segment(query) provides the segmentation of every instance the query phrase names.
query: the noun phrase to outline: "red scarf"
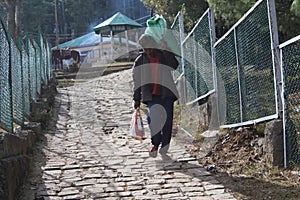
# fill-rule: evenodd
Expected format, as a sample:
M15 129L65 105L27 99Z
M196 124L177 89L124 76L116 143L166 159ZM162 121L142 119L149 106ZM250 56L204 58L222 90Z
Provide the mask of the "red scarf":
M147 57L149 61L151 69L152 80L151 78L151 80L153 84L152 93L152 94L156 95L160 95L160 87L158 83L159 83L159 63L161 55L159 51L158 53L156 50L155 55L153 58L151 55L147 55Z

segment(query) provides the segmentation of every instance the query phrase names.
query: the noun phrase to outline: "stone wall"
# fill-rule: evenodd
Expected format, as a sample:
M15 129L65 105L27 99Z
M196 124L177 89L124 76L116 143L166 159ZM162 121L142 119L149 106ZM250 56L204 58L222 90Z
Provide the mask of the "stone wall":
M29 171L30 167L30 159L29 154L42 130L42 126L46 126L47 117L51 117L51 108L53 104L56 92L56 83L52 80L47 87L43 86L42 94L39 99L36 103L31 105L31 111L30 122L25 122L24 125L15 128L14 133L0 132L0 199L7 200L15 200L17 192L19 191L19 187L23 184Z

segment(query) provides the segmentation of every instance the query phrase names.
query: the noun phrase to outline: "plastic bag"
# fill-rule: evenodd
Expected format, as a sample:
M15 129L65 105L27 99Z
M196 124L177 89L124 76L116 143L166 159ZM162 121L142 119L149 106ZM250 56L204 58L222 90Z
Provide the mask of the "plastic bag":
M145 30L145 34L150 36L154 39L159 43L160 40L163 39L164 36L166 32L167 28L167 23L165 19L160 15L156 15L151 18L147 20L147 27Z
M180 50L179 41L177 41L175 35L178 35L179 38L179 33L176 33L176 31L171 29L170 28L168 24L162 15L159 15L157 14L151 18L147 20L147 27L145 30L144 34L151 36L158 44L161 44L160 40L165 40L169 48L175 55L180 56Z
M130 134L133 138L137 139L141 139L142 140L146 139L145 132L141 115L140 109L135 109L135 110L132 116L130 127Z

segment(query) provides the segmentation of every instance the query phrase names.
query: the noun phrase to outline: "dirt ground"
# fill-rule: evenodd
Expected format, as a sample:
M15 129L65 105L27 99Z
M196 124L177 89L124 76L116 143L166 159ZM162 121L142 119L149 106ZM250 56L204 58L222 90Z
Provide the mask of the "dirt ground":
M294 168L289 170L277 167L272 167L267 165L264 159L262 137L255 130L247 129L241 130L228 130L221 133L219 137L210 148L203 157L203 152L207 145L205 140L194 141L188 148L191 154L198 159L199 163L206 167L210 167L209 169L220 182L233 193L237 199L250 199L261 200L265 199L280 200L289 199L293 200L300 199L300 172L299 168Z

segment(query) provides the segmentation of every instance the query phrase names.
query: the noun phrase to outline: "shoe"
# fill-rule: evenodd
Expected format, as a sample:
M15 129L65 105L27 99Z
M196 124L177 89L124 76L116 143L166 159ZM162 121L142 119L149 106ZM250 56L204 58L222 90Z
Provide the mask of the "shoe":
M154 146L153 146L151 150L149 152L149 156L154 158L157 157L158 148Z
M160 153L161 155L162 160L166 161L171 160L173 159L165 153Z

